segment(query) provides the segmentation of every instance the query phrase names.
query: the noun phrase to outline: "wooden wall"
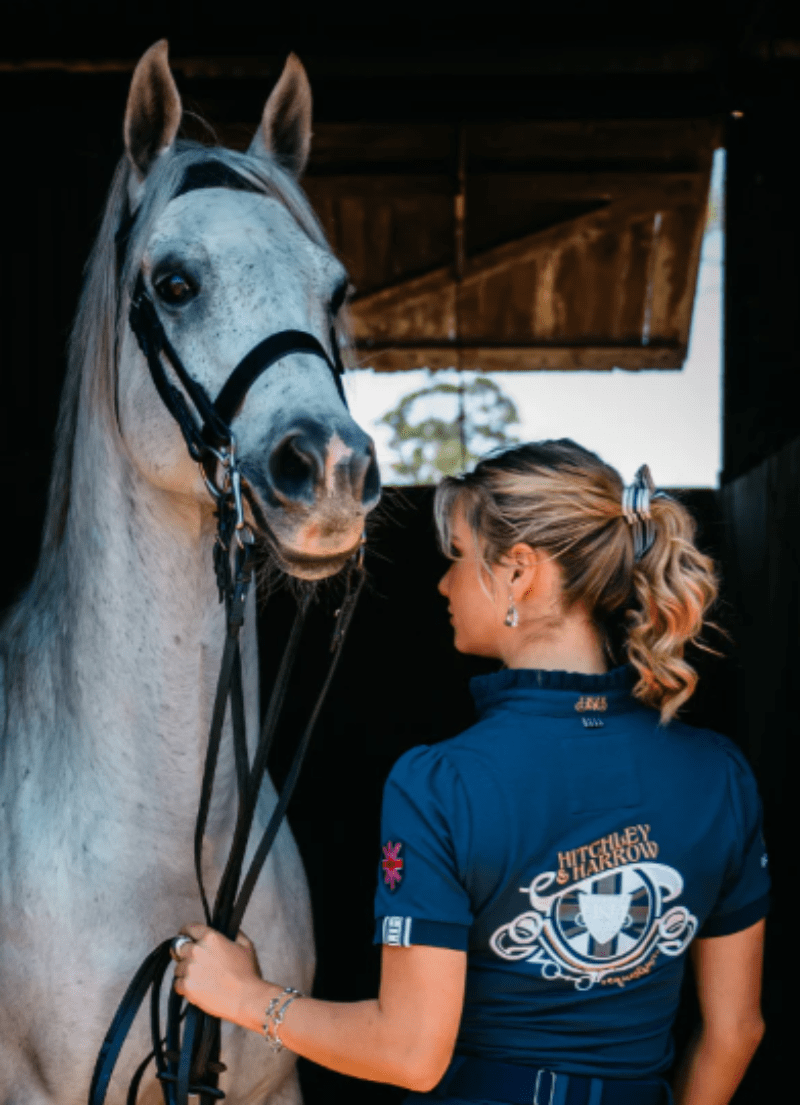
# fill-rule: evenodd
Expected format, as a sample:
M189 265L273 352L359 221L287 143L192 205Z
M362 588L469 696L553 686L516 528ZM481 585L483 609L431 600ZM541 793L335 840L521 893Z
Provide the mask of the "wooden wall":
M732 632L739 645L734 682L730 684L736 711L735 735L755 770L765 807L765 831L773 880L773 905L768 928L764 1002L768 1033L756 1063L765 1079L782 1064L791 1017L787 997L785 959L788 949L793 859L788 844L792 832L788 807L795 799L789 756L800 740L800 720L797 709L800 662L800 438L795 438L752 469L721 487L720 498L727 594L730 605Z
M800 664L800 438L796 438L742 476L725 484L720 491L725 543L724 555L729 599L735 608L735 630L739 636L741 664L748 677L739 684L739 739L759 776L774 813L785 808L788 788L786 751L793 736L800 737L800 720L796 702Z
M723 402L723 471L720 501L729 599L739 654L735 684L736 734L755 769L764 800L775 900L768 926L764 1005L768 1031L751 1076L767 1080L785 1061L789 1006L786 1000L789 907L785 901L794 876L787 846L790 778L787 752L800 733L794 702L800 644L800 406L794 398L794 382L800 370L800 266L800 225L795 215L800 174L800 150L794 138L800 91L797 66L775 55L773 65L744 73L737 89L737 110L727 124L725 328L725 382Z
M353 329L359 361L381 371L452 367L483 370L680 368L686 355L713 150L720 139L715 119L516 121L508 118L485 122L394 124L320 124L305 187L354 283Z
M800 368L800 287L800 224L796 215L800 159L800 150L794 137L800 93L798 75L784 69L783 79L761 84L742 98L743 116L729 119L727 128L725 345L724 442L724 481L732 480L760 463L800 433L800 407L792 393Z

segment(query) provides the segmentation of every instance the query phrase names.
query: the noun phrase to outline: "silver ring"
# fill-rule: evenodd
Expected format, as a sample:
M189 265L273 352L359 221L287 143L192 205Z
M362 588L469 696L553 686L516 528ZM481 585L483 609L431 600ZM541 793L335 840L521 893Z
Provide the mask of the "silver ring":
M180 958L179 951L185 944L194 942L192 938L186 935L181 934L173 938L170 944L170 955L174 961L179 962Z

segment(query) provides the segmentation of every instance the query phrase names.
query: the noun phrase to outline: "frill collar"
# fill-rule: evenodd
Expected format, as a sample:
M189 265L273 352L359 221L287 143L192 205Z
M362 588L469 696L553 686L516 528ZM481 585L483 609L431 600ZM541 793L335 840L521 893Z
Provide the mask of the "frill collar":
M470 687L478 713L482 717L503 710L552 716L574 716L582 714L617 714L642 708L630 694L635 678L631 666L625 665L601 674L592 674L534 669L503 669L495 673L473 677L470 681Z

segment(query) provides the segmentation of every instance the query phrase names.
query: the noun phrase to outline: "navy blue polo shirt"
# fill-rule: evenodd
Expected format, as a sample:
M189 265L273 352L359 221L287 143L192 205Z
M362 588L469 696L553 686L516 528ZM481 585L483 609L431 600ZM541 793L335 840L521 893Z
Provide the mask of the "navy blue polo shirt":
M724 935L748 928L767 913L769 884L758 794L753 775L740 751L722 735L674 722L661 728L658 713L633 699L631 670L624 666L602 675L510 669L471 680L479 721L463 734L439 744L414 748L399 759L386 782L382 819L382 849L375 906L377 943L458 948L468 952L465 1005L455 1052L591 1076L644 1077L664 1071L672 1060L671 1033L688 946L693 938Z

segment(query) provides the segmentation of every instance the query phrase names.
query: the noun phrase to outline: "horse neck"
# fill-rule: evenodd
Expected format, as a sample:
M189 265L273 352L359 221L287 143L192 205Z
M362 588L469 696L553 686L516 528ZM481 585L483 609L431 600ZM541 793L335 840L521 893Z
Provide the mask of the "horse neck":
M193 500L181 500L154 487L142 476L125 453L102 433L102 418L79 420L71 493L72 502L60 568L64 575L55 623L62 642L50 655L54 687L61 687L73 718L62 736L71 746L64 753L71 769L119 809L134 809L137 822L157 817L159 834L172 830L181 838L193 827L215 688L226 630L212 569L213 518ZM221 811L231 809L235 774L230 740L223 739L209 829L229 824ZM255 626L252 603L242 640L249 733L257 722Z

